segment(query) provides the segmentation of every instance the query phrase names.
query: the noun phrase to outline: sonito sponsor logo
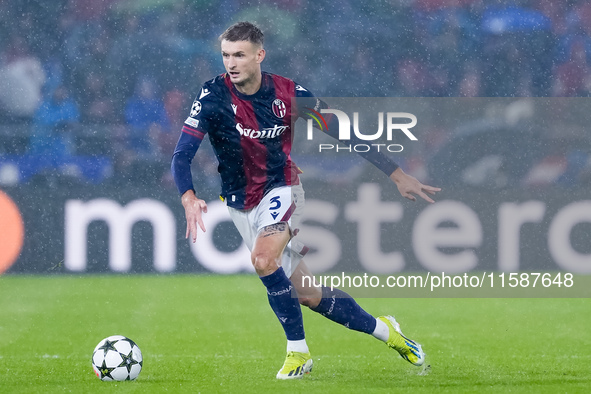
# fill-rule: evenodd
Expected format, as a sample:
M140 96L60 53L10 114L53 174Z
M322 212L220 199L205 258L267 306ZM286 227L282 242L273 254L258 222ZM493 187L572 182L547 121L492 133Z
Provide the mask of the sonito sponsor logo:
M237 123L236 128L239 132L241 136L250 137L248 138L255 139L270 138L274 138L283 134L287 130L289 126L283 126L275 125L271 128L265 128L262 130L257 130L250 128L244 127L241 123Z

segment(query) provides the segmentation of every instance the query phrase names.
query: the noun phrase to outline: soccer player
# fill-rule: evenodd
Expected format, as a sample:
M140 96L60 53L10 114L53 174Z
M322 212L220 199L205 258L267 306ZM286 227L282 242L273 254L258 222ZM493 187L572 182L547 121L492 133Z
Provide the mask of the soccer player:
M287 355L283 366L275 376L279 379L299 378L311 371L313 362L306 342L300 304L346 327L372 335L397 351L404 359L417 366L424 365L425 356L420 344L403 336L399 325L392 316L374 317L361 308L353 298L338 289L306 287L302 285L302 276L311 274L303 260L307 249L296 237L299 220L304 203L304 195L297 169L290 156L294 122L302 109L292 104L292 97L308 100L315 109L326 108L326 104L312 95L309 90L289 79L261 71L261 64L265 57L263 34L258 27L248 22L240 22L231 26L220 36L222 57L226 72L205 83L192 106L173 155L171 169L180 194L187 221L186 237L196 241L198 227L206 231L201 215L207 212L206 202L197 197L193 185L190 165L203 138L208 134L219 163L218 169L222 180L221 198L225 201L233 221L251 252L251 261L267 292L269 303L284 329L287 339ZM423 184L403 172L396 163L380 153L368 153L363 156L381 170L394 182L403 196L414 201L417 195L430 202L434 201L426 194L433 194L441 189ZM291 295L295 288L297 298ZM338 123L331 128L338 130Z

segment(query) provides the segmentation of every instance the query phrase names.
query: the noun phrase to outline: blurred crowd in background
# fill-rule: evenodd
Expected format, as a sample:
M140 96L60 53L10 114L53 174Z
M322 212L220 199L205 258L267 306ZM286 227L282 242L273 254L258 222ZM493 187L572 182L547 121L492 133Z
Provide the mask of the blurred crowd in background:
M12 184L61 173L90 182L149 180L171 185L168 164L183 122L202 83L223 72L217 37L233 22L247 20L256 22L266 34L267 57L262 69L290 77L323 97L589 97L591 92L591 0L377 0L365 2L349 0L290 0L268 1L228 0L3 0L0 5L0 184ZM574 154L579 168L571 183L588 182L591 164L588 147L578 142L576 149L566 147L557 159L563 171L546 180L550 184L568 170ZM197 155L201 171L214 177L216 165L211 154ZM422 160L426 170L428 157L406 159L410 164ZM423 156L434 154L438 144L433 144L432 150L420 150ZM429 179L428 170L421 177Z

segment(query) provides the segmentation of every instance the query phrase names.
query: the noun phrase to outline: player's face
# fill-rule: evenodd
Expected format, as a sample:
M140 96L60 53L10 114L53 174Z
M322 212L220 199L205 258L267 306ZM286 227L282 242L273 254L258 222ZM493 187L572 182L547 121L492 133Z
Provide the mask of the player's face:
M260 65L264 58L266 51L259 46L247 41L237 41L233 42L222 39L221 48L223 59L223 63L232 83L238 86L245 86L260 81L261 70Z

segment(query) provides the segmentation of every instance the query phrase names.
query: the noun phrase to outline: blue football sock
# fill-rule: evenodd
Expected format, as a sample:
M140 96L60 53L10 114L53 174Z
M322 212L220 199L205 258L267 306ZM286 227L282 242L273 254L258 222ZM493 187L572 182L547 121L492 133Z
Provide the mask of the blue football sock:
M292 297L293 287L291 282L284 272L283 268L279 267L274 273L260 278L267 289L269 303L282 325L288 340L292 341L305 339L302 314L297 297Z
M373 333L376 327L376 319L361 308L353 298L346 293L338 289L331 289L327 287L322 287L322 298L318 306L310 309L350 329L370 334Z

